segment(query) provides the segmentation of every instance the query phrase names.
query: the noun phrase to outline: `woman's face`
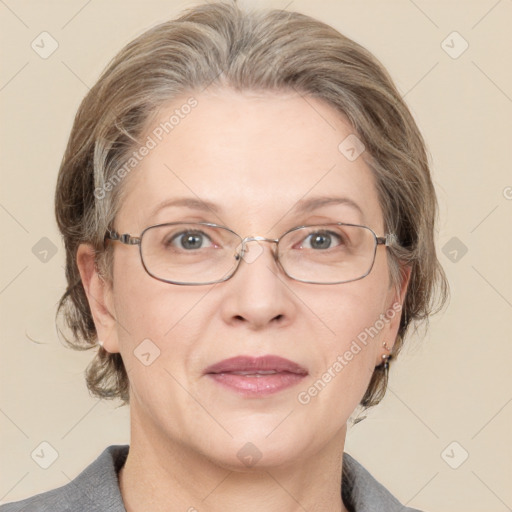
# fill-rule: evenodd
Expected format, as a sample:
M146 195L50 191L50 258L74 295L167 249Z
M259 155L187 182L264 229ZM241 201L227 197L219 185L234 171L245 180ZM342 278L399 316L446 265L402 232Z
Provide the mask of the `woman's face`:
M273 257L274 243L251 241L252 257L242 261L233 278L215 285L183 286L164 283L145 273L137 247L114 243L113 288L105 292L108 315L96 324L106 350L120 352L129 375L133 431L144 432L159 446L181 446L229 468L242 468L257 461L259 467L291 463L343 446L346 422L364 394L375 366L381 363L384 341L391 348L398 328L400 300L390 283L386 248L378 246L374 267L365 278L349 283L330 285L308 284L292 280L281 271ZM227 226L240 235L276 238L298 225L343 222L369 226L379 237L384 235L383 217L371 172L351 140L338 147L354 130L330 107L317 100L293 94L253 94L218 90L196 94L196 107L181 109L189 96L176 100L162 111L147 133L156 142L124 182L124 198L114 226L118 232L138 235L148 226L169 222L210 222ZM214 375L206 371L211 365L239 356L254 358L272 355L287 359L303 369L298 373L288 373L269 359L268 364L278 373L261 377L237 372L237 366ZM160 124L168 121L178 108L179 114L167 134ZM257 392L258 379L276 389ZM322 203L321 198L341 199Z

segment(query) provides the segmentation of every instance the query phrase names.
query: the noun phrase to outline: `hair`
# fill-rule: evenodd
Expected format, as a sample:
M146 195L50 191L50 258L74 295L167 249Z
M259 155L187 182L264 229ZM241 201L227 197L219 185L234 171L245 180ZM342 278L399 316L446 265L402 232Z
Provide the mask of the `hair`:
M217 2L197 6L176 19L155 26L125 46L109 64L79 107L59 171L55 202L56 219L65 244L67 288L59 303L57 315L62 314L71 332L64 339L73 348L83 350L96 347L97 351L86 371L86 382L91 393L101 398L119 398L126 404L129 400L129 382L121 356L98 348L97 334L76 261L78 246L85 242L95 248L98 267L109 279L113 256L104 243L105 234L112 225L121 202L123 188L119 171L137 148L149 122L159 109L174 98L200 91L211 85L230 88L237 91L293 92L325 102L347 119L365 146L364 158L372 170L387 232L396 234L399 243L388 248L391 282L398 287L404 278L404 268L409 267L411 272L397 337L391 356L398 355L411 324L418 325L443 306L448 294L447 281L436 255L434 233L438 207L424 141L410 112L386 70L371 53L330 26L300 13L277 10L244 12L233 2ZM376 367L360 406L367 407L377 404L384 396L387 384L387 365Z

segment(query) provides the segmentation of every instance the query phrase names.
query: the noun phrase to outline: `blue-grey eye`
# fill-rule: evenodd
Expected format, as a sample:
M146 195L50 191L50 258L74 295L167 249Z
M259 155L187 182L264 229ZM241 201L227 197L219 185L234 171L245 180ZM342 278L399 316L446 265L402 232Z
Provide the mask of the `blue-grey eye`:
M201 249L206 247L211 246L211 240L207 235L200 231L186 231L178 234L174 236L170 242L174 246L182 249L189 250L194 250Z
M340 237L336 234L332 232L326 231L318 231L310 234L305 238L302 244L302 248L323 250L328 249L334 246L340 245L342 241Z

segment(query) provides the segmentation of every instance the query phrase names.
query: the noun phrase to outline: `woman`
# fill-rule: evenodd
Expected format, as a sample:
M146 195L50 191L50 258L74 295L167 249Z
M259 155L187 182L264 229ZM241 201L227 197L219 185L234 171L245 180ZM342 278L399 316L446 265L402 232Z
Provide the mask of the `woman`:
M148 510L244 510L401 511L406 509L344 450L347 423L358 406L374 406L384 397L390 360L398 355L411 322L424 320L445 298L446 282L436 257L433 239L436 201L423 140L413 119L385 70L366 50L328 26L301 14L279 11L247 14L233 4L204 4L141 35L119 53L80 106L61 167L56 191L56 213L67 251L66 273L69 285L60 305L78 347L95 347L96 355L87 372L87 385L98 397L119 398L130 405L131 444L108 447L98 460L65 487L1 508L5 512L19 510L100 510L137 512Z

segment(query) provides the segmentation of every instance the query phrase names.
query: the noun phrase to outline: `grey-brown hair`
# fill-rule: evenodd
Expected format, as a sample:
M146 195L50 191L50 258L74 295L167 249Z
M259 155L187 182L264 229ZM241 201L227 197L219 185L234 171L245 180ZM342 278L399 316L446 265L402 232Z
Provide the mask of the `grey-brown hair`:
M93 245L97 253L98 267L108 279L112 256L104 246L104 235L115 219L122 198L123 182L112 185L115 175L140 143L149 121L161 107L179 95L192 94L212 85L247 91L292 91L324 101L347 118L366 147L364 156L373 171L383 213L386 232L396 233L400 244L390 249L390 271L394 285L400 284L404 265L411 268L410 284L403 306L401 322L392 357L399 353L411 322L418 324L443 305L447 295L447 282L437 258L434 241L437 204L424 141L410 112L385 69L369 51L326 24L299 13L276 10L245 13L234 2L201 4L174 20L163 23L147 31L125 46L111 62L79 107L58 176L55 205L57 221L65 243L67 288L58 307L71 330L66 341L77 350L97 347L97 334L76 262L77 247L83 242ZM128 378L120 355L107 353L100 346L86 372L87 385L95 396L129 400ZM382 365L377 367L361 403L365 408L374 405L384 397L388 376Z

